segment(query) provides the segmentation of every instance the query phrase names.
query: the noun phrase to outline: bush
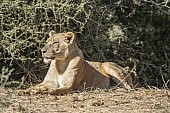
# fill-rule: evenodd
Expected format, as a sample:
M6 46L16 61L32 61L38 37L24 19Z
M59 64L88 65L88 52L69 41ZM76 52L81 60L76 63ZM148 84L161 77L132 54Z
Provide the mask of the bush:
M133 70L137 71L139 83L143 86L151 85L168 87L169 86L168 82L170 78L169 60L170 55L169 36L169 26L170 19L167 14L168 8L159 6L156 2L142 1L137 2L133 1L119 0L115 1L109 0L100 0L96 1L90 0L31 0L27 1L17 0L12 1L8 0L0 1L0 38L1 36L0 44L3 46L0 46L0 69L3 73L5 68L7 69L9 74L8 82L15 81L9 86L19 86L23 85L23 81L29 84L40 82L45 75L44 73L48 70L48 65L43 64L40 50L42 47L44 42L48 37L48 31L53 30L60 32L71 31L76 33L78 46L82 49L87 60L100 61L113 61L125 67L128 66ZM7 81L0 84L8 85ZM159 3L166 3L163 1L159 1ZM2 73L0 76L2 78Z

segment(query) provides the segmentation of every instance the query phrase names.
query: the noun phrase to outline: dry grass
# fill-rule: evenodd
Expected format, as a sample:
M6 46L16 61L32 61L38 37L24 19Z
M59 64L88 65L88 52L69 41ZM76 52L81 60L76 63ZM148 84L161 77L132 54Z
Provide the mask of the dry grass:
M18 96L16 95L16 91L9 89L0 89L0 113L74 113L83 113L81 112L90 113L92 112L97 113L150 113L170 113L170 90L160 89L155 88L149 89L140 88L134 91L128 92L122 89L110 90L108 91L98 90L86 92L70 94L62 96L41 95L29 96Z

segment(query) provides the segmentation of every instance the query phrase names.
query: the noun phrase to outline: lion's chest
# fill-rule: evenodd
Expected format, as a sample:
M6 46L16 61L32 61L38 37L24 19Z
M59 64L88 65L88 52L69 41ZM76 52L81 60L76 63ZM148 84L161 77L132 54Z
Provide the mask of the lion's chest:
M67 80L64 75L57 75L53 74L49 74L45 77L44 82L52 83L51 84L55 85L55 87L60 87L64 86L66 80Z
M60 87L64 86L64 83L65 79L64 75L59 75L58 78L58 83Z

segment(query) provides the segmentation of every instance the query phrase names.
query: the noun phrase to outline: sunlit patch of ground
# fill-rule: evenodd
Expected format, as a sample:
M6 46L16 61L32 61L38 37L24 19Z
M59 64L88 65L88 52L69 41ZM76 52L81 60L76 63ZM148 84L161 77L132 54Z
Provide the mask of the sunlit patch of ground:
M16 95L16 91L9 89L4 89L0 88L0 113L79 113L83 112L88 113L138 113L170 113L170 90L160 89L155 88L153 89L148 89L140 88L134 91L132 91L128 92L122 89L110 90L109 91L99 90L90 91L86 92L69 94L61 96L42 95L26 96L20 96Z

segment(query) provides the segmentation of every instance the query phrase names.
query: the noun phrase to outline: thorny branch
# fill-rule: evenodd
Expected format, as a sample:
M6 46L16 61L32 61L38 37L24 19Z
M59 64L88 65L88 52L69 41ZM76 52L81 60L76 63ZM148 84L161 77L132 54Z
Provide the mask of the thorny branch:
M145 2L151 3L152 4L156 7L163 13L169 16L170 16L170 12L166 11L162 8L162 6L155 2L151 0L142 0ZM167 5L169 1L170 0L167 0L165 3L164 8L165 6L169 8Z

